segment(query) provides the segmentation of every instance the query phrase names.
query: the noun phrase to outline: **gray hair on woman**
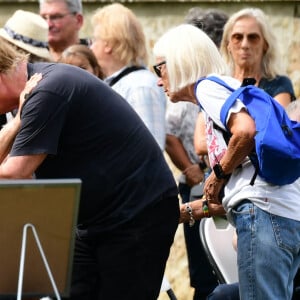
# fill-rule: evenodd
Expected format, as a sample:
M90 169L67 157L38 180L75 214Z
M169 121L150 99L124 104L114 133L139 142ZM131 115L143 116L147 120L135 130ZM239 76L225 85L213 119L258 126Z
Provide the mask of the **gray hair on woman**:
M220 50L226 62L230 67L233 72L234 66L234 62L227 47L233 27L238 20L249 17L255 19L257 23L260 28L262 35L267 45L267 49L264 54L262 62L262 77L270 79L274 78L277 74L284 74L281 63L280 54L278 50L278 46L277 42L276 37L267 19L267 17L261 9L255 8L246 8L237 12L230 17L225 25Z
M286 111L291 120L293 120L299 122L300 122L300 98L296 100L291 102L286 108Z
M211 73L223 74L227 74L227 68L214 42L201 29L189 24L182 24L167 31L154 45L153 52L156 57L160 57L166 60L167 69L170 88L170 92L176 92L185 87L194 83L199 79Z
M214 9L204 10L199 7L192 7L188 12L185 18L185 23L193 25L204 31L214 42L219 49L221 43L223 31L224 26L228 19L228 15L224 12L220 10Z

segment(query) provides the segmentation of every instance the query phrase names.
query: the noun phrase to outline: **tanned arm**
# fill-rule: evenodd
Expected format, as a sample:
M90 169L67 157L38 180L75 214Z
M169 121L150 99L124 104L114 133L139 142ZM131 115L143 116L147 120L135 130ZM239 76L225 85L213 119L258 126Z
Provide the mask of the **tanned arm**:
M238 113L231 114L229 121L227 126L232 134L228 144L228 148L221 160L220 164L225 174L230 174L242 163L246 156L250 154L255 144L254 138L256 131L255 122L245 110L243 110ZM213 171L207 179L205 183L204 191L207 199L213 203L219 203L219 195L222 188L226 180L226 179L217 179Z
M0 164L2 164L7 157L7 156L11 149L14 140L19 130L21 125L20 114L21 109L27 97L26 97L32 90L42 78L42 74L34 74L26 84L26 85L23 91L21 92L20 97L19 108L17 113L15 117L3 127L0 131Z
M166 138L166 151L170 157L175 166L186 176L186 183L191 187L197 184L202 181L203 181L204 177L204 173L197 163L195 164L192 163L180 139L173 135L168 134Z
M18 131L19 131L21 122L20 121L20 117L18 113L17 116L3 127L0 132L0 164L2 163L7 156L11 148Z

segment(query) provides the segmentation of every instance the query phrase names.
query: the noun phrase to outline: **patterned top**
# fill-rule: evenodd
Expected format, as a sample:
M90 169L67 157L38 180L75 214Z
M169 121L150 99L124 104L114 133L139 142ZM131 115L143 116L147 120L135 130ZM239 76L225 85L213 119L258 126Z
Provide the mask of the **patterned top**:
M180 139L192 163L199 163L199 156L195 153L194 144L194 134L195 126L199 111L199 106L190 102L183 102L173 103L168 101L166 117L166 133L175 136Z

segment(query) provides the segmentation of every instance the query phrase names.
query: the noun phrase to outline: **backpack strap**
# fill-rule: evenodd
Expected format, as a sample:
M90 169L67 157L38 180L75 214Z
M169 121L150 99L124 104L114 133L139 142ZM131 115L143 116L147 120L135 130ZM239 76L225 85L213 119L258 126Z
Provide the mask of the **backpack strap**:
M225 102L221 109L220 116L221 121L227 129L226 122L227 117L230 109L242 93L247 89L249 89L249 86L243 86L245 87L240 87L234 91L232 93ZM239 100L243 102L243 100L241 99Z
M133 66L125 68L122 72L115 77L109 82L109 86L112 86L118 82L121 78L134 71L145 69L145 67L141 66Z
M219 78L214 76L211 76L206 78L219 84L226 88L233 93L227 98L227 99L221 109L220 116L221 121L226 128L227 128L226 124L226 120L228 115L229 110L233 105L234 103L244 91L244 90L249 88L249 85L253 85L255 83L255 79L251 78L245 78L242 84L239 88L235 90L235 89L229 86L229 85Z
M218 83L218 84L223 86L232 92L235 90L235 89L231 87L221 79L215 76L211 76L204 78L212 81Z

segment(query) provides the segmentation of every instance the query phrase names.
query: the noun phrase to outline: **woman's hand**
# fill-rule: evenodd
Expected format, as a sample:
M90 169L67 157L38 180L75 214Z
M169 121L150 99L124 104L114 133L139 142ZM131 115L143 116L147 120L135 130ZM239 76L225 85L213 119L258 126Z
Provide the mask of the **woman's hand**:
M198 184L204 180L204 171L200 169L199 165L197 164L193 164L193 165L185 169L182 173L185 175L186 179L186 183L191 187L192 187Z
M211 173L207 179L206 179L204 187L204 193L206 197L207 200L212 203L218 204L222 202L223 195L222 194L224 185L226 181L224 180L226 179L219 179L215 176L214 172L211 172Z
M18 111L20 111L24 103L28 98L33 89L35 88L38 83L42 78L42 74L40 73L35 73L35 74L30 77L30 78L26 83L25 87L21 93L20 96L19 103L19 107Z
M180 207L180 214L179 223L189 223L193 220L199 220L205 217L205 214L203 210L203 206L204 198L202 199L196 200L188 203L182 204ZM208 212L210 216L220 216L225 215L226 212L221 204L215 204L208 202ZM206 215L207 217L207 212Z

